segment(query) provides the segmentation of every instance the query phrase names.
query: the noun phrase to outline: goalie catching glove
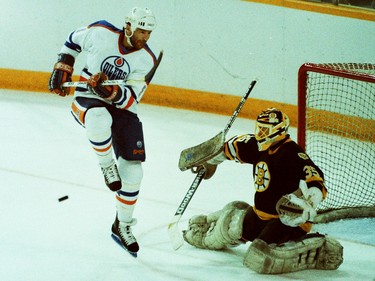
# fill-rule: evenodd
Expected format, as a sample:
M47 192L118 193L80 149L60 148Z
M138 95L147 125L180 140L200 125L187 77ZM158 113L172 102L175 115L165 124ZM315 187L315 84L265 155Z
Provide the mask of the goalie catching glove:
M99 73L92 75L87 82L88 88L92 93L106 100L111 101L118 100L122 93L121 88L117 85L101 85L104 81L108 80L108 76L104 73L103 72L99 72Z
M292 227L296 227L308 221L313 221L313 220L317 214L316 209L320 202L322 201L323 197L321 190L316 187L312 187L308 188L306 182L303 180L301 180L298 189L293 193L285 195L279 199L276 206L276 210L282 223Z

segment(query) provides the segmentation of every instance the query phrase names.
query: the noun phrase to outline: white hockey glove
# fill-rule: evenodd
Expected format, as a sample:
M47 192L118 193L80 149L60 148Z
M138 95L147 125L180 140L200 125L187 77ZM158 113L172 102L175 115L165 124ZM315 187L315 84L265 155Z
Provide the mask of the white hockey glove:
M279 199L276 206L276 210L282 223L289 226L295 227L300 225L308 221L313 221L313 220L317 214L316 209L319 204L323 199L323 195L321 191L317 187L313 187L307 188L306 182L304 180L300 180L299 188L294 192L290 194L285 195Z

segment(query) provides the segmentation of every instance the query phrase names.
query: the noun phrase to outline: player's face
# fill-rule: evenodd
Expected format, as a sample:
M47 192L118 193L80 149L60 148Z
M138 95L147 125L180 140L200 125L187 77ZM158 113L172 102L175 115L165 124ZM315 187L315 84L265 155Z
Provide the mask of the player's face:
M146 47L145 46L147 42L150 37L152 31L145 30L137 28L134 32L133 36L130 39L132 44L134 48L138 50L144 47Z

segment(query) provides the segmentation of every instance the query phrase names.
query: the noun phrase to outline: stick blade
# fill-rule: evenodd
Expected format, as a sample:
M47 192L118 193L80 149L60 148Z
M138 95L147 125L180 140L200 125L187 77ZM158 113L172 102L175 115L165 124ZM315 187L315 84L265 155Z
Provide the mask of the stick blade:
M177 217L176 215L170 224L169 222L168 228L168 232L169 238L173 248L175 251L179 249L184 243L183 237L182 236L178 228L178 222L181 216L179 214Z

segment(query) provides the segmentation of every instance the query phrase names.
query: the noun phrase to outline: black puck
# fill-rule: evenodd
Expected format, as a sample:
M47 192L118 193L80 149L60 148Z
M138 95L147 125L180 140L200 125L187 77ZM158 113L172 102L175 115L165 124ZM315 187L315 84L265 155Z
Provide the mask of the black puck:
M59 202L61 202L69 198L67 195L65 196L64 196L58 199Z

